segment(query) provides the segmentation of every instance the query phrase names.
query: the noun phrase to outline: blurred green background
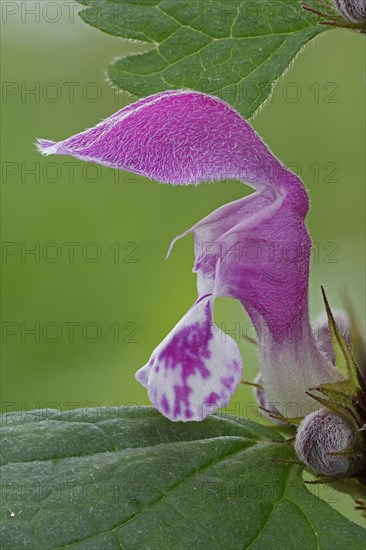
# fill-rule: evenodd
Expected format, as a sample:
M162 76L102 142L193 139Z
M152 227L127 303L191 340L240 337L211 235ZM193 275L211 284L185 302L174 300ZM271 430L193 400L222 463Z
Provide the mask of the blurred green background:
M64 408L102 405L149 404L145 390L134 380L134 372L148 360L151 352L196 299L195 278L191 271L193 259L192 236L179 242L167 262L164 258L171 239L217 207L251 192L239 182L227 182L188 188L171 188L138 176L84 164L68 157L41 157L33 147L36 137L60 140L89 127L132 101L125 93L116 94L105 79L106 66L114 57L141 50L141 45L108 36L84 24L72 10L65 8L59 21L53 22L28 16L22 21L20 13L3 20L2 47L2 196L3 200L2 371L2 411L46 407ZM301 173L313 202L308 222L314 242L310 294L312 316L322 311L320 284L325 284L332 306L341 306L340 292L347 289L361 319L365 318L365 231L364 37L348 31L331 30L307 45L275 90L272 100L254 117L253 125L279 158ZM240 306L232 300L218 300L215 317L230 329L249 323ZM250 388L240 387L227 410L257 419ZM252 345L241 342L246 380L256 373L256 355Z

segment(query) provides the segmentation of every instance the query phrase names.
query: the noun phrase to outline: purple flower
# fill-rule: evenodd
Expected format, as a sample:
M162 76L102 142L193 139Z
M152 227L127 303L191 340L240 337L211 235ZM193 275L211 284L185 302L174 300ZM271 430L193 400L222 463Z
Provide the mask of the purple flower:
M174 421L201 420L217 408L226 406L242 377L242 364L239 349L234 340L223 334L213 321L213 309L216 296L226 296L238 299L247 311L255 327L259 345L261 376L267 397L284 417L289 403L298 407L298 416L303 416L316 409L316 403L304 393L310 388L337 379L337 371L317 343L310 325L308 309L308 283L311 242L305 223L309 205L307 193L301 180L279 162L247 122L231 106L216 98L192 91L168 91L142 100L119 111L93 128L58 143L39 139L38 148L44 154L66 154L88 161L141 174L164 183L183 185L230 178L239 179L255 189L253 194L223 206L200 221L182 235L192 232L194 236L195 260L194 270L197 274L198 298L196 302L153 353L149 362L136 373L137 380L147 388L150 400L161 413Z

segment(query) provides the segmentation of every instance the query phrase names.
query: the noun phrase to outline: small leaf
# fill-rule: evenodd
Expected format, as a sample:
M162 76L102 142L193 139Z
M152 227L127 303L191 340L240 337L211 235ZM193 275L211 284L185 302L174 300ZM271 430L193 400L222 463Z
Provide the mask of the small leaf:
M87 7L79 13L85 22L109 34L150 44L152 48L147 52L118 59L109 68L108 74L114 85L135 95L142 97L170 89L187 88L218 96L230 103L246 118L251 117L269 96L275 83L288 67L291 61L305 44L326 28L317 24L318 18L303 9L299 0L273 0L266 2L247 0L228 0L224 2L212 0L77 0Z
M356 550L364 547L365 531L347 520L308 491L302 482L301 467L288 463L273 463L272 460L291 460L295 458L292 445L272 442L281 437L276 430L257 425L249 421L228 416L214 416L200 423L171 423L151 408L138 407L134 408L103 408L64 412L53 410L5 414L1 418L2 454L1 478L3 493L1 503L0 546L4 550L46 550L68 548L75 550L113 550L118 549L189 550L204 547L210 550L257 549Z
M335 365L340 374L343 376L344 380L331 384L324 384L322 387L323 390L338 391L344 395L355 396L359 388L358 377L358 367L336 323L332 313L323 286L322 288L322 292L328 319L328 323L331 340L335 356Z

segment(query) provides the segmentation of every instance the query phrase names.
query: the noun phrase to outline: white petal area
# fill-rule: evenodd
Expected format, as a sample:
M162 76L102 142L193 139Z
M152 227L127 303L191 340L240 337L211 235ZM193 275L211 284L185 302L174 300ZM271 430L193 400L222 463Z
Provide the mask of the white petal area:
M148 364L136 373L136 379L148 389L149 398L155 407L165 416L173 421L200 421L218 409L226 406L242 378L242 361L239 349L235 341L219 329L212 321L212 296L208 295L199 299L158 347L154 351Z
M274 340L268 328L263 323L259 348L261 360L261 374L266 394L269 400L284 417L289 418L303 417L320 408L320 404L305 393L325 383L334 382L339 379L339 374L327 357L320 351L316 345L308 323L303 323L303 331L299 339L296 329L293 339L288 338L286 342L279 343ZM309 332L305 330L309 326Z
M135 377L138 382L144 387L148 390L148 383L151 366L149 362L148 364L141 368L135 373Z

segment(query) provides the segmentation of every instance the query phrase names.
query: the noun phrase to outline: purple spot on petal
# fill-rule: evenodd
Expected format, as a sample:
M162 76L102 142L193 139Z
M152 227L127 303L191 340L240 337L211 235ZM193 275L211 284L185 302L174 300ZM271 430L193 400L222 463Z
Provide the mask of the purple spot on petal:
M166 414L169 414L170 410L170 408L169 403L167 399L166 394L163 394L161 401L161 404Z
M198 321L184 328L175 334L171 341L159 355L159 361L165 361L165 369L175 368L180 364L182 367L182 379L187 379L189 375L194 375L198 369L203 378L208 378L210 374L209 370L205 367L203 359L210 358L209 344L213 337L212 333L211 310L210 301L205 307L206 320L202 323Z
M189 410L189 394L192 393L192 389L186 384L182 386L175 385L174 388L175 397L174 408L174 417L181 416L182 411L181 410L181 403L186 407L186 410Z
M233 376L228 376L230 377L221 377L220 380L224 387L230 391L231 392L232 392L235 386L235 380ZM233 361L233 368L237 367L236 366Z
M205 403L211 405L216 405L219 399L219 395L215 392L211 392L209 396L205 399Z
M199 373L204 380L208 378L212 375L205 365L206 360L211 357L211 353L209 349L209 345L213 337L211 309L211 304L209 300L205 307L205 318L203 322L198 321L190 325L186 326L176 333L170 342L159 355L158 362L164 362L165 370L181 368L181 384L174 386L175 397L174 412L174 417L181 415L182 411L181 404L189 411L189 396L193 389L188 384L188 378Z

